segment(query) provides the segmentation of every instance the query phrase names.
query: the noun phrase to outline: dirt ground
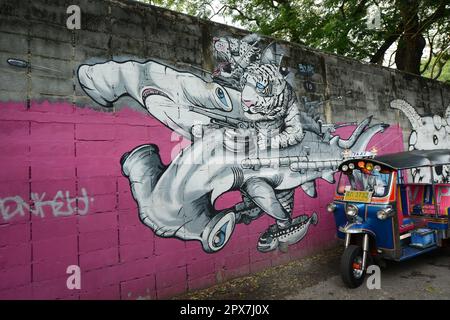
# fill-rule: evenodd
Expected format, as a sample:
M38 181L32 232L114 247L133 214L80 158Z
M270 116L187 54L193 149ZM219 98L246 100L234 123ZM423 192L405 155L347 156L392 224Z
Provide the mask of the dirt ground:
M416 299L450 299L450 248L440 249L408 261L400 262L388 262L386 268L381 268L381 289L375 289L369 290L365 284L356 289L346 289L339 275L339 262L343 248L337 247L325 251L319 254L283 265L270 268L250 276L235 279L206 289L188 293L174 298L175 299L228 300L232 299L249 300L272 299L276 300L287 299L299 300L322 299Z

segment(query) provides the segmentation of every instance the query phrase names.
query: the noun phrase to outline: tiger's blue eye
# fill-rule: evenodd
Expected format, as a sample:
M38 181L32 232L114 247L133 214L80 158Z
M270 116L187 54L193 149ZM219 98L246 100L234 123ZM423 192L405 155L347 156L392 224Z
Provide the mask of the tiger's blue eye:
M259 82L256 83L256 88L260 90L264 90L266 87L267 86Z

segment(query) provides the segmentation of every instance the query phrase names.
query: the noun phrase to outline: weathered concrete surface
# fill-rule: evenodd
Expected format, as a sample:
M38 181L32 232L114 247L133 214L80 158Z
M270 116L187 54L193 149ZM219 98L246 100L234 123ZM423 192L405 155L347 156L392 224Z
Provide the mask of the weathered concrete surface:
M387 267L381 270L381 289L377 290L370 290L364 285L356 289L348 289L344 287L339 274L335 273L325 280L285 298L288 299L299 299L303 300L310 299L358 299L381 300L385 299L394 300L405 299L409 300L450 299L450 248L446 248L417 258L412 260L399 263L394 262L388 263Z
M342 247L337 247L306 259L291 262L285 265L274 267L247 277L240 278L203 290L176 297L176 299L209 299L216 300L239 299L245 300L260 299L283 299L296 300L329 299L346 300L350 299L377 300L387 299L391 300L410 299L424 300L429 299L450 299L450 248L444 248L402 263L388 262L387 267L381 270L381 289L370 290L364 285L356 289L349 289L344 286L339 274L339 263Z

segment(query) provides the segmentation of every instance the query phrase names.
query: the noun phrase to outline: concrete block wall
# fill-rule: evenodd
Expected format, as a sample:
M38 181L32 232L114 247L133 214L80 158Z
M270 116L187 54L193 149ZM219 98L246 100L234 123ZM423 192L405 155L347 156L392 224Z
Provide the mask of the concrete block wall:
M199 242L160 237L139 221L137 204L131 193L129 182L122 174L119 160L123 154L142 144L157 143L163 163L169 165L174 148L179 151L181 137L174 138L172 131L149 115L131 98L122 98L108 110L94 102L81 88L75 72L81 64L111 60L120 61L157 59L178 68L199 74L200 69L212 71L215 64L212 52L212 37L232 36L240 39L246 35L244 31L130 1L57 0L3 0L0 4L0 220L0 299L163 299L188 290L195 290L308 255L335 244L335 228L333 219L325 211L326 204L331 200L335 186L322 180L317 181L318 198L310 198L300 189L296 189L293 215L318 213L320 224L311 227L303 241L289 247L288 253L277 251L262 253L255 248L258 238L275 221L266 215L248 225L237 225L232 237L223 249L213 254L204 253ZM376 145L382 153L404 150L411 128L409 122L402 114L389 108L389 102L397 97L407 100L421 113L442 113L450 101L449 87L437 82L331 55L280 41L289 48L288 63L293 69L304 63L313 66L315 73L307 78L316 86L312 93L302 86L305 79L297 75L296 93L309 99L326 101L320 111L323 119L330 123L361 121L372 114L375 122L390 123L389 129L373 138L369 147ZM81 8L81 30L66 29L67 7L74 4ZM68 265L78 265L81 271L81 289L69 290L66 284ZM220 209L241 201L240 193L235 191L223 195L215 205ZM11 58L27 61L29 67L19 68L6 63ZM347 127L335 133L347 137L353 129Z

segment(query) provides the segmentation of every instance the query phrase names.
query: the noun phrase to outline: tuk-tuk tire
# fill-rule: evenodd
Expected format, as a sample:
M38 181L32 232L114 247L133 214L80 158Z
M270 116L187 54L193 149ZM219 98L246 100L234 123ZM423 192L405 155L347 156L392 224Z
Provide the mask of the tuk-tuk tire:
M363 270L362 276L360 278L356 278L353 273L353 263L356 257L363 255L363 251L361 247L356 245L349 245L345 250L341 257L340 269L342 279L346 286L350 288L356 288L362 285L365 279L366 271L367 270Z

